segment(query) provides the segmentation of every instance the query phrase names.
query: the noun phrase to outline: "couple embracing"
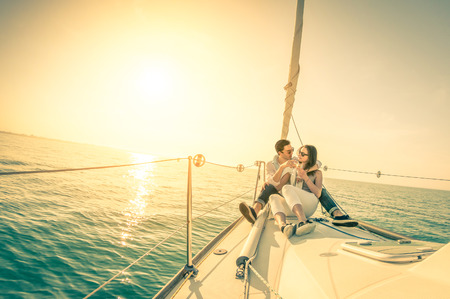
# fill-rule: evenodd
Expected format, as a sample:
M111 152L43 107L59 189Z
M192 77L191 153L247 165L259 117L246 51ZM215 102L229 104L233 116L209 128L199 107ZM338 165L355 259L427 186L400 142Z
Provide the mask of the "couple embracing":
M298 157L293 157L294 149L288 140L282 139L275 144L275 149L277 153L273 160L267 163L267 179L260 194L252 207L243 202L239 206L240 211L249 222L254 223L260 210L270 201L273 215L282 233L288 238L294 235L304 235L312 232L315 228L315 223L308 219L315 211L320 200L322 205L332 217L334 225L349 226L355 226L359 223L352 219L342 213L328 194L325 189L322 189L322 173L319 169L322 165L317 159L317 151L315 147L311 145L304 145L298 151ZM286 216L294 214L298 220L297 224L286 223Z

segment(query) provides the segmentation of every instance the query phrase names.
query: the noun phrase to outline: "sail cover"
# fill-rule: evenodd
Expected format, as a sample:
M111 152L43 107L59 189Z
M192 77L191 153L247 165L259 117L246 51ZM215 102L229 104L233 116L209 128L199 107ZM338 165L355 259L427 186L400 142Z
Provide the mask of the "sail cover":
M294 104L297 85L300 69L299 63L301 42L303 22L304 0L298 0L297 3L296 16L295 29L289 73L288 83L285 87L286 93L285 103L285 107L283 115L283 121L281 139L286 139L289 131L289 125L292 113L292 109Z

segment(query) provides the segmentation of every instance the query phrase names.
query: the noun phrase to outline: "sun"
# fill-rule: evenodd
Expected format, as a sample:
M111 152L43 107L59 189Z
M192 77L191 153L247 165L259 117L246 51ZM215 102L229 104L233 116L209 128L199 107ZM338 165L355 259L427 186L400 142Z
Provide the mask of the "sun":
M143 70L136 74L135 85L136 90L144 96L151 98L154 100L162 100L165 93L169 93L172 86L172 82L173 80L169 70L165 69L162 67L152 67Z
M134 68L130 81L131 88L135 96L156 102L165 101L173 95L177 74L176 70L170 62L166 61L155 61L153 62L144 62Z

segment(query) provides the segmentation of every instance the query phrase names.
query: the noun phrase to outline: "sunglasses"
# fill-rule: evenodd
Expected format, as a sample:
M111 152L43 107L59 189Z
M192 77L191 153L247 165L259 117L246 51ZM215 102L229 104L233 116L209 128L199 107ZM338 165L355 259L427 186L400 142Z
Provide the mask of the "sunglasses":
M303 156L302 157L306 156L310 156L309 155L303 152L299 152L299 155Z
M286 150L286 153L289 154L293 153L294 152L294 148L293 147L289 150Z

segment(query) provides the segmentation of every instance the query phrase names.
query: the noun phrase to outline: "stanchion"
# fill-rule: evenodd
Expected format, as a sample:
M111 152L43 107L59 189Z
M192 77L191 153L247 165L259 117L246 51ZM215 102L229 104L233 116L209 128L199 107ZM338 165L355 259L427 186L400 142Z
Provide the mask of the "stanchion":
M187 198L187 256L187 263L184 268L186 273L185 275L190 275L190 277L195 277L199 271L195 267L192 262L192 161L196 167L202 167L205 163L205 158L202 154L197 154L193 159L190 155L188 158L188 175Z
M261 161L257 161L256 160L255 165L258 166L258 170L257 174L255 190L254 195L254 200L256 200L258 184L259 184L260 176L260 172L262 163L265 163Z

